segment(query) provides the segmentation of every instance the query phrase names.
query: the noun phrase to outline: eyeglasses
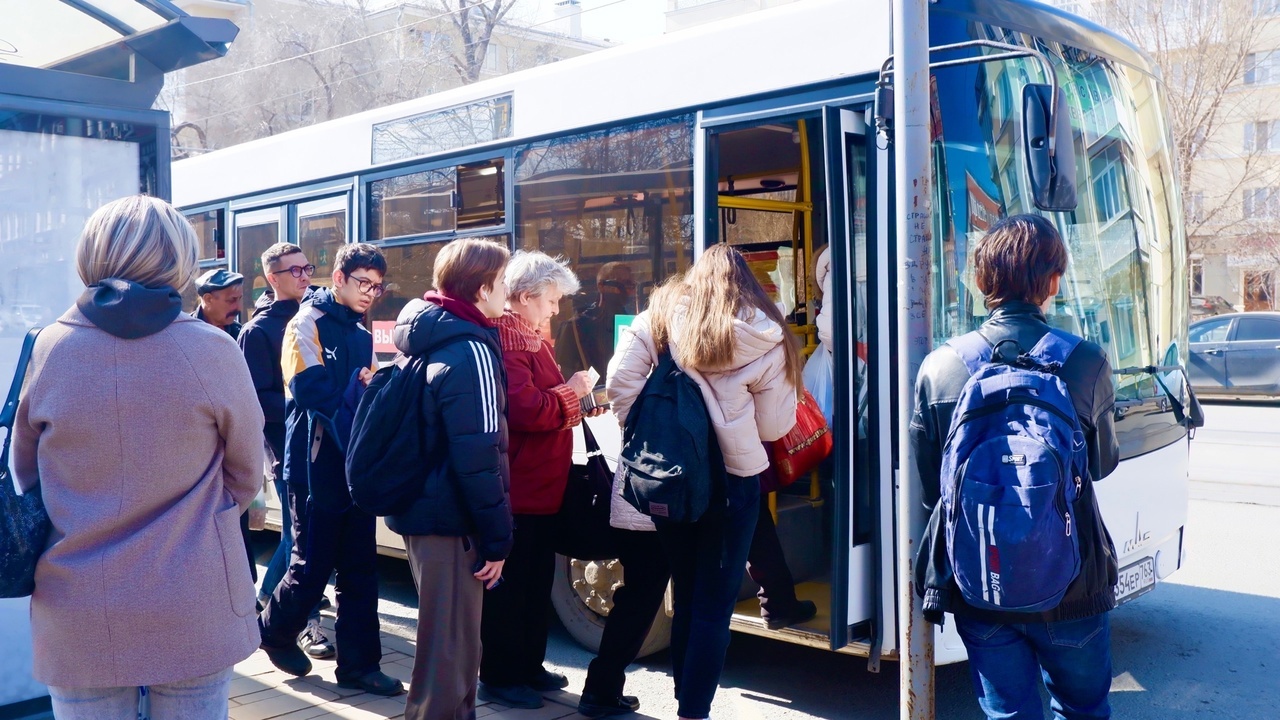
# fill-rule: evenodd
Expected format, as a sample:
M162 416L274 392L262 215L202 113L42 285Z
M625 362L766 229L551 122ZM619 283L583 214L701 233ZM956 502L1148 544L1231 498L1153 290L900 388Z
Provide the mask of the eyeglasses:
M316 266L311 264L303 266L295 266L271 272L267 274L277 274L287 272L291 274L294 278L302 278L304 275L308 277L313 276L316 270Z
M348 275L349 279L356 281L358 285L359 293L368 295L371 294L375 298L381 297L385 291L385 285L381 283L375 283L369 279L352 275Z

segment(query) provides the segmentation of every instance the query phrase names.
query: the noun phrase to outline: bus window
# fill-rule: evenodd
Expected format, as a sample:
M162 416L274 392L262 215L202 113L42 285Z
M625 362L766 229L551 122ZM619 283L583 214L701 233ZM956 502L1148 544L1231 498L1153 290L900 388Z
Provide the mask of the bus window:
M456 186L454 168L429 170L373 181L368 185L369 221L368 238L370 242L395 238L449 232L455 230L457 213L453 199Z
M505 191L504 162L502 158L495 158L478 163L460 165L457 169L457 229L461 231L503 225L505 221Z
M245 321L251 316L254 303L268 288L261 262L261 254L273 244L283 241L282 227L283 206L235 214L236 240L236 271L244 276L244 292L241 321Z
M346 195L301 203L297 207L297 241L310 263L317 267L312 280L313 285L328 286L332 284L333 260L337 251L347 239L347 215L348 199Z
M686 269L692 260L692 117L660 120L539 142L519 149L516 158L517 247L566 257L582 283L582 290L575 298L566 298L550 329L558 361L566 376L591 366L604 375L622 324L645 306L652 288L668 276Z
M211 269L227 267L225 240L224 212L221 208L187 214L186 216L195 231L198 241L199 275ZM196 295L194 282L181 289L184 312L193 312L198 302Z

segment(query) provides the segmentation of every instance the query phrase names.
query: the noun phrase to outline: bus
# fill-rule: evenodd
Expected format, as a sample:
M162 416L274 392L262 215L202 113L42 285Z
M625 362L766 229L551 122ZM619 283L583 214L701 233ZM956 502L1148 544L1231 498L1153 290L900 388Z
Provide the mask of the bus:
M574 371L591 360L593 346L607 351L659 282L688 268L701 249L724 241L742 249L810 352L816 344L815 311L833 313L834 452L814 476L768 498L800 596L818 603L819 615L803 625L770 632L762 622L748 580L732 623L735 630L869 658L870 665L898 657L895 517L900 484L914 477L895 468L897 418L911 400L896 397L896 345L900 333L925 350L978 326L987 314L969 259L975 242L1000 216L1037 211L1054 221L1070 247L1071 265L1049 320L1103 346L1117 371L1115 415L1123 461L1097 489L1119 555L1121 603L1148 592L1182 565L1187 514L1188 430L1178 406L1186 402L1188 288L1171 138L1160 84L1149 58L1124 39L1083 19L1028 0L941 0L930 4L932 209L930 248L916 288L897 288L892 120L878 88L892 81L890 4L877 0L802 0L796 3L531 69L175 162L172 197L201 234L205 267L225 266L246 275L245 313L266 286L258 254L275 241L299 243L326 283L336 248L351 240L377 244L388 257L387 291L367 317L381 360L391 359L390 328L406 301L430 289L433 257L452 238L474 237L569 258L584 291L566 300L550 331L562 366ZM572 635L594 650L624 570L618 563L564 559L559 567L554 606ZM1030 107L1039 87L1052 87L1060 155L1071 161L1077 200L1070 209L1042 210L1031 174ZM589 421L612 463L621 441L617 424L607 415ZM938 663L965 657L951 624L937 629ZM565 324L587 311L609 318L570 343ZM828 251L833 281L830 297L820 297L813 264ZM664 647L670 618L660 612L644 652ZM402 552L401 540L383 527L378 538L384 552ZM915 306L910 327L896 327L900 302Z

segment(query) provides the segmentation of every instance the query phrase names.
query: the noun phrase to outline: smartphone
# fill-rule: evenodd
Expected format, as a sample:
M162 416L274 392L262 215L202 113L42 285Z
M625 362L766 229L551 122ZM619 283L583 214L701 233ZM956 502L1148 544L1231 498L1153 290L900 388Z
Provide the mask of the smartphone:
M486 561L482 558L478 557L472 569L473 576L484 568ZM485 590L492 590L501 586L504 578L500 576L495 584L490 588L485 582Z
M610 405L604 386L598 386L591 391L588 395L580 399L580 406L583 413L585 414L601 408L608 409Z

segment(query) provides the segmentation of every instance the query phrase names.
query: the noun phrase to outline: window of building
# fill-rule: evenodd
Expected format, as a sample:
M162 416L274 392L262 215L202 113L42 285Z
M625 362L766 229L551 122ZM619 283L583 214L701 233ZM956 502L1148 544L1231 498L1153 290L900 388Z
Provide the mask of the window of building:
M1248 123L1244 124L1244 148L1245 152L1280 150L1280 121L1273 120Z
M591 366L603 374L614 348L619 328L646 305L653 288L668 276L685 270L692 262L693 123L691 116L668 120L657 120L529 144L517 152L515 169L517 218L516 247L566 257L582 283L582 291L575 297L565 299L550 331L559 363L566 375Z
M483 62L483 67L485 71L495 73L500 72L500 65L499 61L502 54L502 50L501 46L495 45L489 45L486 49Z
M1194 256L1189 259L1189 272L1190 294L1194 296L1200 296L1204 294L1203 283L1203 258Z
M1244 295L1244 312L1267 311L1275 310L1275 277L1272 271L1245 271L1243 276L1245 290Z
M1271 51L1260 53L1252 53L1246 56L1244 79L1244 84L1266 84L1275 82L1280 79L1280 52Z
M1243 201L1243 214L1245 219L1264 219L1280 217L1280 188L1272 187L1252 188L1244 190Z
M1186 212L1188 219L1194 222L1198 222L1204 219L1204 194L1201 190L1190 194L1187 199L1187 205Z
M1112 144L1109 148L1095 155L1091 161L1093 172L1093 199L1099 221L1105 223L1120 215L1129 209L1128 189L1124 174L1125 168L1119 144Z
M505 221L504 163L501 157L475 163L415 172L374 181L368 184L368 236L371 242L391 239L477 229L502 225Z

